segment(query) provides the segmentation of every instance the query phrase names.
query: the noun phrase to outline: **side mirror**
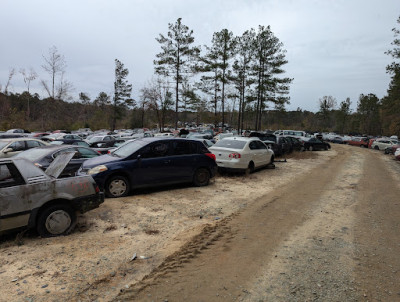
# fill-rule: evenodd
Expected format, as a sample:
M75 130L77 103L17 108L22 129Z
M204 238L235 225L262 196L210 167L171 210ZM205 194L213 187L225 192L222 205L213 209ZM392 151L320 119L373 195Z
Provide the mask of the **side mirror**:
M140 154L135 158L138 160L142 159L141 158L141 155Z
M6 148L6 149L2 152L6 154L7 153L15 151L11 148Z

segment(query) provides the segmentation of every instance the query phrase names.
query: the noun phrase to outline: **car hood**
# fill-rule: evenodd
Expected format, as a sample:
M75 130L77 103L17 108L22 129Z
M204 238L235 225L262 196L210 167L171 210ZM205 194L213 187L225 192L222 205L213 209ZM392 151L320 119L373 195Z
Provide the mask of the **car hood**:
M83 162L82 167L85 168L91 168L96 166L101 165L107 164L113 162L121 161L123 158L118 157L109 155L107 154L103 154L105 155L100 155L100 156L89 159Z
M66 152L59 155L58 155L48 167L45 171L46 174L52 177L57 178L58 178L67 165L70 161L76 152Z

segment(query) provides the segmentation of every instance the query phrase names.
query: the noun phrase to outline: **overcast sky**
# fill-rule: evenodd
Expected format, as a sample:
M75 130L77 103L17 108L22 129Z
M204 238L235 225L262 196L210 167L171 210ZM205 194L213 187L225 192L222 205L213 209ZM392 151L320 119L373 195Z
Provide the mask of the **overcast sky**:
M390 79L385 68L393 59L383 53L389 49L394 38L391 28L400 26L395 22L400 15L400 0L201 0L90 0L1 0L1 12L0 23L2 43L0 49L0 84L4 89L10 69L33 68L41 78L50 82L50 77L41 68L51 46L56 46L60 54L64 55L67 65L65 78L74 85L73 97L77 100L79 92L87 92L92 100L102 91L112 94L114 77L114 59L119 59L130 72L128 79L133 86L133 98L138 99L140 90L154 75L153 59L161 51L159 43L155 39L161 33L166 35L169 23L175 23L178 18L193 31L196 45L210 45L213 33L225 28L240 36L245 30L270 25L273 33L283 43L287 53L286 76L294 78L290 91L291 104L287 106L287 110L295 110L299 107L305 110L318 111L318 100L324 96L333 96L339 104L349 96L355 108L360 94L374 93L381 99L386 93ZM19 72L12 80L9 91L21 92L27 89ZM31 91L39 93L43 97L47 97L40 85L40 80L31 83Z

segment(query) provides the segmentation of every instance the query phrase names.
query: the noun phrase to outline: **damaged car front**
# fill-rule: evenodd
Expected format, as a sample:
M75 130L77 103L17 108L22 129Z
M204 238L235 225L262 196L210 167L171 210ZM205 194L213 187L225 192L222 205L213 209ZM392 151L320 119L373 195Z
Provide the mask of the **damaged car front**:
M36 229L42 237L65 235L71 232L75 226L78 212L82 214L99 206L104 200L104 196L91 176L81 176L62 178L58 178L75 153L69 152L58 156L52 163L45 172L27 160L20 158L16 158L0 160L0 234L13 230L23 228Z

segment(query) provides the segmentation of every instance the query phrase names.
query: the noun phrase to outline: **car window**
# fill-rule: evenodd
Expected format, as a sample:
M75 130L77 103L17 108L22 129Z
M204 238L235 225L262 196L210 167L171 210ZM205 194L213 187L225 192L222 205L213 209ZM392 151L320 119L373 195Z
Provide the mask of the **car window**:
M220 140L212 147L221 147L225 148L238 149L242 150L246 144L246 141L233 140L229 139L222 139L224 140Z
M103 141L104 140L105 141L109 141L113 139L109 136L105 136L107 137L104 137Z
M37 147L45 145L37 141L29 140L27 142L26 140L27 147L28 149Z
M175 155L193 154L196 153L197 146L191 142L189 141L174 141L172 144L172 150L173 150L172 154Z
M25 142L23 141L17 141L19 142L14 142L9 146L8 147L12 149L14 150L12 151L21 151L25 150Z
M249 147L251 150L255 150L259 148L258 147L255 141L253 141L249 143Z
M263 143L260 141L255 141L256 145L257 145L257 149L267 149L267 146Z
M14 165L10 163L3 163L1 164L0 165L0 188L8 187L23 184L24 182L22 177Z
M74 142L73 145L77 145L82 146L89 147L89 146L86 142L82 141L76 141L78 142Z
M159 142L148 145L141 150L140 154L142 158L152 158L163 157L168 155L169 147L167 142Z
M84 158L91 158L99 156L99 155L100 154L95 151L90 149L79 147L77 149L81 156L79 157Z

